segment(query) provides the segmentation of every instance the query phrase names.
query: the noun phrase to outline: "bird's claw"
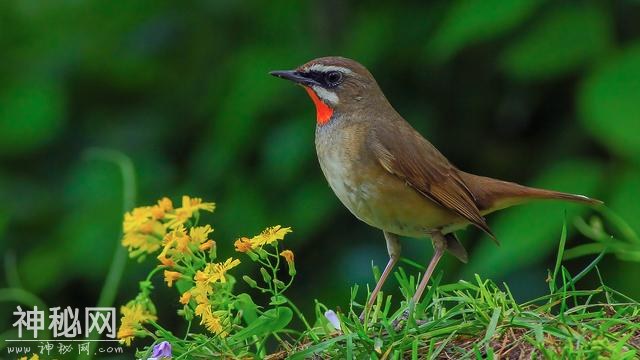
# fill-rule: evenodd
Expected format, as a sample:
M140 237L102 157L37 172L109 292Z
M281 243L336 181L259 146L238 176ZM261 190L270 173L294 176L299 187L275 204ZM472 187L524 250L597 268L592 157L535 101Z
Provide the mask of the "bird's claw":
M402 314L396 319L392 322L392 325L395 330L398 331L402 330L405 324L409 317L409 310L407 309L408 310L404 310Z
M403 311L403 312L399 317L392 322L392 324L395 330L398 331L402 330L408 321L410 312L409 309L407 309ZM422 325L426 323L428 322L425 320L420 320L414 319L416 325Z

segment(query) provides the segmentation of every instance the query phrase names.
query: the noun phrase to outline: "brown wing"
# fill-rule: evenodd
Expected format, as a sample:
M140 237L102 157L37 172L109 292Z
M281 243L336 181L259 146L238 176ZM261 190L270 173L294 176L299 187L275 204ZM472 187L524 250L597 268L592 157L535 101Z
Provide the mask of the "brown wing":
M485 232L495 240L494 236L480 212L477 206L473 195L461 178L457 169L430 143L406 123L401 124L397 123L388 126L398 125L393 130L381 128L373 129L368 139L368 145L375 157L384 169L402 179L422 195L448 209L458 214Z

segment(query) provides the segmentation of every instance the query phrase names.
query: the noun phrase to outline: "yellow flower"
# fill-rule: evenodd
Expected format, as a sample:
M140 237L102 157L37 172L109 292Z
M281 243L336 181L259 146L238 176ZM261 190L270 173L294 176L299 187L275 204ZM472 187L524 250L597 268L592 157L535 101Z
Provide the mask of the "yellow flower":
M294 261L294 255L292 251L290 250L285 250L280 253L280 254L286 261L289 265L293 263Z
M199 248L200 251L205 251L214 247L216 243L212 240L208 240L200 245Z
M184 223L192 217L194 212L196 212L200 210L212 212L215 208L215 204L202 202L202 199L198 198L191 198L186 195L182 197L182 207L178 208L172 213L167 213L166 217L170 221L166 224L168 228L172 229Z
M128 248L131 257L135 257L143 253L154 253L161 247L161 243L160 239L154 236L148 235L143 234L135 232L131 232L129 233L125 233L122 240L122 245Z
M236 259L229 258L223 263L218 263L214 264L215 269L214 270L213 275L221 282L225 284L226 280L225 276L227 271L241 263L240 262L240 260Z
M165 211L161 207L156 205L157 206L153 206L151 210L152 212L153 217L158 220L163 219L165 215Z
M196 281L196 283L205 282L206 282L210 279L211 275L207 273L207 269L205 266L205 271L198 270L194 276L194 281Z
M197 244L201 244L207 241L209 234L214 231L213 230L210 225L204 225L206 226L202 226L192 227L189 232L189 236L191 237L192 241L196 243Z
M190 252L189 243L190 245L190 237L187 235L186 230L183 225L179 225L178 227L166 234L163 240L163 249L157 258L164 266L174 266L175 262L172 258L176 256L180 257L182 255Z
M179 280L182 276L182 274L178 272L165 270L164 273L164 278L165 282L167 282L168 287L172 287L174 281L175 281Z
M285 250L280 253L280 254L283 258L284 257L287 263L289 270L288 272L290 276L294 276L296 273L295 265L294 260L294 255L292 251L290 250Z
M177 229L172 232L173 236L173 240L175 241L176 246L176 250L180 253L186 253L190 252L189 245L191 238L187 235L186 230L183 225L179 225Z
M160 239L164 236L165 228L161 222L157 221L152 207L138 207L125 214L123 222L123 231L124 235L122 241L123 246L127 247L129 252L130 257L135 257L147 253L152 253L156 251L160 248Z
M212 292L213 290L212 286L206 281L202 281L196 282L195 286L189 290L192 296L198 304L208 303L209 300L208 297Z
M286 234L292 232L291 227L283 228L279 225L275 225L277 226L270 227L266 229L259 235L251 239L252 245L254 249L261 246L272 243L278 240L283 240Z
M151 213L154 219L159 220L163 219L167 210L165 210L165 208L159 204L151 207Z
M184 305L188 304L190 300L192 295L190 291L187 291L181 295L179 302Z
M175 266L175 262L171 259L167 257L165 252L163 251L157 258L163 266L171 267Z
M192 214L190 212L180 208L176 209L175 213L169 213L165 214L165 218L170 220L166 224L167 228L172 229L184 224L188 220L189 220Z
M132 210L132 211L125 214L123 224L123 232L126 233L130 232L135 231L140 228L141 225L153 219L151 207L146 206L144 207L139 207Z
M161 198L163 199L158 200L158 202L157 206L166 212L171 211L173 210L173 206L172 202L169 198L165 197Z
M195 310L195 314L201 317L201 321L200 324L203 325L211 332L222 337L226 337L227 333L224 329L223 322L226 318L227 313L224 311L219 311L213 312L210 304L199 304Z
M120 327L117 336L120 341L130 347L131 342L135 336L136 332L142 330L142 324L151 321L155 321L157 318L151 311L141 304L132 300L126 305L121 307L121 314L122 314Z
M245 237L243 237L235 241L234 245L237 252L241 252L245 253L253 249L253 244L251 240Z
M260 234L250 239L243 237L235 241L234 245L236 251L245 253L249 251L277 241L278 240L283 240L286 234L292 232L291 227L283 228L279 225L265 229L261 234Z
M223 283L227 282L225 276L227 271L241 263L240 260L236 259L229 258L223 263L210 263L206 265L203 271L197 271L194 280L198 283L213 283L219 281Z
M215 208L215 203L210 203L202 202L202 198L191 198L185 195L182 198L182 209L188 209L193 212L195 211L202 210L206 211L213 212Z
M195 286L188 291L192 294L198 304L208 304L209 299L208 297L213 291L212 283L219 282L226 283L226 272L240 263L241 260L229 258L223 263L210 263L205 266L204 270L198 270L194 276Z
M215 246L215 241L208 239L209 234L214 231L213 230L210 225L201 226L190 228L189 234L192 243L197 246L199 251L205 251Z
M207 303L200 303L196 306L195 310L195 314L198 316L203 316L206 312L211 310L211 305Z
M163 249L159 255L157 257L158 260L165 266L171 267L175 265L174 261L168 257L168 253L174 243L174 241L170 241L166 242ZM165 237L165 241L167 240Z
M219 318L212 314L208 313L204 316L203 316L201 324L204 323L205 327L211 332L221 336L225 338L226 334Z

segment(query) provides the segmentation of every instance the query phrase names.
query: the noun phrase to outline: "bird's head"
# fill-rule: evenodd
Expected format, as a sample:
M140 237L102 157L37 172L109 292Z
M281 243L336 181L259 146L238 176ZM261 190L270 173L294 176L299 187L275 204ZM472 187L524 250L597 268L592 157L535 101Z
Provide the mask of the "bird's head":
M280 71L271 71L271 75L294 82L304 87L316 106L317 114L317 124L322 125L328 123L336 112L352 110L358 108L365 108L380 96L384 97L375 80L368 70L356 61L341 57L324 57L309 61L294 70Z

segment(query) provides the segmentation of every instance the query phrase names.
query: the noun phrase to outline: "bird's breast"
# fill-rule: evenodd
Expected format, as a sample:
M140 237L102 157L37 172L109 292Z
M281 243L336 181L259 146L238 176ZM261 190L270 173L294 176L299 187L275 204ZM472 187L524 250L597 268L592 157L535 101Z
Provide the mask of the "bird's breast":
M430 229L451 223L454 219L450 213L417 192L398 177L387 172L372 155L365 144L367 130L357 126L347 126L330 122L316 129L316 148L320 166L332 190L349 211L359 219L371 226L403 236L422 237Z
M357 126L346 126L333 119L331 123L316 128L316 150L321 168L331 188L342 203L359 219L373 226L371 216L370 201L373 194L372 184L367 179L367 161L363 156L364 146L364 130Z

